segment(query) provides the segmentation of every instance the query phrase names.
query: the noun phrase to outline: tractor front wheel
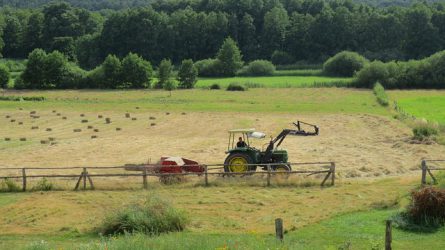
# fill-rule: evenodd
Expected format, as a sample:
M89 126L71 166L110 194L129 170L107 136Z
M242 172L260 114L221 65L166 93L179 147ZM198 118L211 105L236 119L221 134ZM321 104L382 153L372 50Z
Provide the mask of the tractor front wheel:
M250 157L247 155L239 153L233 153L235 154L230 154L226 159L224 163L224 170L225 172L229 172L240 173L249 171L249 169L253 169L251 168L253 167L248 165L253 163Z

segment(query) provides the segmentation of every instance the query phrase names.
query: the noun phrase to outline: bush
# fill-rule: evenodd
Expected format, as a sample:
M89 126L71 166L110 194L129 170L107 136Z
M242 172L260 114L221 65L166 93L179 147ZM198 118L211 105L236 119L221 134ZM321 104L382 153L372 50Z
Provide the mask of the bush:
M196 82L197 82L198 70L191 59L187 60L183 60L179 69L177 80L180 82L179 87L185 89L189 89L193 88Z
M5 101L44 101L45 99L45 97L33 96L24 96L26 97L18 96L0 96L0 100Z
M161 233L180 231L184 230L188 221L188 220L184 212L175 208L169 203L156 197L150 197L142 204L132 204L117 210L108 215L103 222L101 227L100 232L106 235L113 235L127 233L142 233L150 235L157 235Z
M16 192L21 191L21 188L15 182L10 179L5 178L1 183L0 181L0 192Z
M204 77L215 77L221 75L219 71L219 65L220 63L218 59L205 59L203 60L202 60L195 62L195 65L198 70L198 75Z
M444 225L445 223L445 190L433 187L426 187L411 193L411 202L406 211L395 217L395 221L397 226L403 229L417 231L433 230Z
M222 45L217 54L216 58L218 59L218 63L216 65L217 69L221 76L225 76L230 77L235 75L237 71L241 68L243 64L242 57L241 53L236 43L232 38L228 37L224 41Z
M249 76L268 76L273 75L275 71L275 67L271 62L264 60L256 60L251 62L247 65L242 68L238 73L238 75Z
M217 90L221 89L220 85L216 83L215 83L211 85L210 88L212 90Z
M417 121L412 130L413 132L413 139L422 141L430 139L435 139L435 138L439 133L439 129L437 125L433 124L430 123L425 120L421 121Z
M237 83L230 83L226 90L229 91L243 91L248 90L245 87Z
M54 184L48 181L48 179L44 178L42 178L42 179L38 181L36 185L31 189L34 191L49 191L54 190Z
M288 52L281 51L275 50L277 51L274 51L271 57L271 60L274 65L287 65L292 64L295 60L296 59L287 53Z
M355 52L343 51L330 58L324 63L323 68L323 72L327 75L334 76L353 77L354 73L360 70L367 64L368 60L362 56Z
M10 75L9 71L7 67L3 65L0 65L0 88L7 88L10 79Z
M389 100L384 88L383 87L378 81L374 86L373 91L376 97L379 104L383 106L388 106L389 104Z

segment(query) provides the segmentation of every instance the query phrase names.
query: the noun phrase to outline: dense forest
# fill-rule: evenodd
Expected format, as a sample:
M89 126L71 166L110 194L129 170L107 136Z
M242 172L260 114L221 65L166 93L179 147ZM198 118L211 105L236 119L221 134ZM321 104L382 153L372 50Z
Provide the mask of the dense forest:
M241 51L245 62L257 59L271 59L276 64L286 64L298 61L307 61L320 62L340 51L347 50L356 51L369 59L392 60L421 59L445 48L445 3L419 3L404 7L381 8L349 1L299 0L165 0L152 2L151 6L114 11L97 12L73 6L69 3L63 2L52 3L36 9L2 8L0 18L0 47L3 57L12 58L26 58L30 52L37 48L42 48L47 52L58 50L85 69L91 69L97 66L111 53L121 59L131 52L136 53L152 63L157 64L164 58L169 58L175 64L187 59L200 60L213 57L220 47L225 38L230 37L234 39ZM127 4L131 7L148 1L72 1L74 3L112 3ZM37 4L43 1L24 1ZM6 1L11 3L20 1Z

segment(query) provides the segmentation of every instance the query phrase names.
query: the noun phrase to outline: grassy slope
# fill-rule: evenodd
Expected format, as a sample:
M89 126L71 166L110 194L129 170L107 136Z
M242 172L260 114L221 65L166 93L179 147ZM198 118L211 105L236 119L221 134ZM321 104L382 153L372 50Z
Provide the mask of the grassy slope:
M25 109L44 109L48 110L62 108L73 111L119 111L134 110L135 106L150 110L160 111L165 110L210 111L256 112L325 113L365 113L387 115L388 111L377 104L371 91L364 90L329 88L307 89L253 89L243 92L230 92L223 90L183 90L173 91L171 98L166 91L142 91L138 90L124 91L97 91L93 90L69 91L8 91L6 95L41 96L47 97L49 101L41 102L18 102L0 101L0 111L16 110L19 106Z
M351 81L351 78L338 78L319 76L298 76L301 72L294 72L292 71L288 72L278 71L277 76L265 77L243 77L221 78L200 78L197 83L195 87L208 87L213 84L218 83L221 87L225 87L234 82L244 84L258 84L262 87L273 88L283 88L296 87L309 86L315 83L343 82L347 82ZM297 76L282 76L286 74L293 74L297 75ZM318 74L317 70L312 72L308 72L311 74Z
M417 117L426 119L436 121L440 123L445 124L445 91L441 90L398 90L394 91L387 91L387 92L392 100L396 100L401 107L407 112Z

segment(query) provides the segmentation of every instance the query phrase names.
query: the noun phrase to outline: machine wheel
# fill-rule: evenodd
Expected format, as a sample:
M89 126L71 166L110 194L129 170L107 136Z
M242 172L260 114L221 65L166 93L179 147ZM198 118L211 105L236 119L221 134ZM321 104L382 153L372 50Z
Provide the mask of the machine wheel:
M252 169L255 169L255 167L249 166L247 165L253 163L250 157L247 155L239 153L234 153L236 154L232 154L227 157L224 163L224 171L227 172L233 172L237 173L246 172Z
M292 170L290 166L286 164L282 164L284 165L277 165L273 166L272 170L278 172L290 172Z

